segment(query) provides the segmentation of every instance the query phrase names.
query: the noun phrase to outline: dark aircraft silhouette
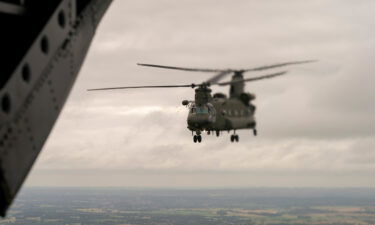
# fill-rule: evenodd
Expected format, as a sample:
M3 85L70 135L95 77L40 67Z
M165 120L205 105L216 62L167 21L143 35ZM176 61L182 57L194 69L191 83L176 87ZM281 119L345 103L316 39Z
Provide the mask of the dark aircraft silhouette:
M62 108L80 69L98 25L112 0L0 0L0 59L1 63L0 90L0 213L3 217L7 209L10 205L24 181L48 136Z

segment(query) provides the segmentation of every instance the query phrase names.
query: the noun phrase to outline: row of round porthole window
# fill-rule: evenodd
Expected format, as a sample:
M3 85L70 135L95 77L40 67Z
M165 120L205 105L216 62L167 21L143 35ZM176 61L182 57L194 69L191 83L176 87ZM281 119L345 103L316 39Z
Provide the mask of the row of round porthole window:
M8 114L10 113L12 108L11 99L10 94L6 93L2 96L1 101L1 109L4 113ZM22 68L21 72L22 80L26 83L30 83L32 77L31 72L30 66L26 63L25 63ZM43 53L47 55L49 51L49 42L47 36L44 35L41 40L40 43L40 49ZM58 14L57 19L58 25L62 28L64 29L66 25L66 19L65 14L63 10L61 10Z

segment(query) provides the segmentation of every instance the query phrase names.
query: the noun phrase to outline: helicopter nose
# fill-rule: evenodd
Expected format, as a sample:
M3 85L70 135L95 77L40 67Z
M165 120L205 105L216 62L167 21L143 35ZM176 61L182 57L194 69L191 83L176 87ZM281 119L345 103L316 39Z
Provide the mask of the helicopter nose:
M210 123L208 116L209 115L193 115L188 117L188 125L194 127L201 127L209 123Z

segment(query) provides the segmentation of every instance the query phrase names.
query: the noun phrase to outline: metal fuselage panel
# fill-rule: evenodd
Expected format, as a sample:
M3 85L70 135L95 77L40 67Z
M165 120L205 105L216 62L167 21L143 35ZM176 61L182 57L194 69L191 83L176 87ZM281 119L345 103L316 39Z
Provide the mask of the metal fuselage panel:
M112 0L97 0L85 1L85 6L79 14L75 13L78 2L74 0L62 0L46 22L46 24L28 50L10 77L8 81L0 91L0 96L5 103L0 111L0 212L3 216L6 210L12 202L30 170L45 142L67 98L77 76L90 45L98 24Z
M233 130L246 129L253 128L255 124L255 119L254 114L249 107L242 103L239 99L235 98L225 99L227 100L219 99L214 99L213 104L217 110L218 113L217 120L214 125L215 130Z

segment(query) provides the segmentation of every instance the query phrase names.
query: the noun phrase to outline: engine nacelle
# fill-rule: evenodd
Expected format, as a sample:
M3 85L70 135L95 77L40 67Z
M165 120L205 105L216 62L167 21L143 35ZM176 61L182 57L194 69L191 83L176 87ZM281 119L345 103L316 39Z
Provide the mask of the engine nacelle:
M240 98L240 99L243 103L248 104L252 101L255 100L256 97L255 94L249 93L242 93L239 98Z
M226 99L227 97L225 94L221 93L215 93L213 96L213 98L219 98Z

